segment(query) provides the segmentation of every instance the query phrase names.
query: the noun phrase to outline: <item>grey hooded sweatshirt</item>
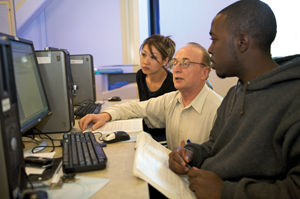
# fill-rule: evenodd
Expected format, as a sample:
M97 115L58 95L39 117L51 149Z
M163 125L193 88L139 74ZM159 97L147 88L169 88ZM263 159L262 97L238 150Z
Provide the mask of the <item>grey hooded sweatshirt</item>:
M221 198L285 198L300 198L300 58L277 68L272 71L257 77L244 84L240 82L235 86L230 89L219 108L217 112L218 116L212 130L208 141L200 145L194 143L188 144L184 147L194 152L194 157L190 165L206 170L212 171L225 181L222 188Z

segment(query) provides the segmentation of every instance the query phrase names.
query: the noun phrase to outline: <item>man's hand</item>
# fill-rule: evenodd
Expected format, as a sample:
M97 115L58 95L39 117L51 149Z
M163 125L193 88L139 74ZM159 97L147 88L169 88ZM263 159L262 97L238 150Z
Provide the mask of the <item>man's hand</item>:
M188 174L186 173L190 170L186 167L186 163L187 163L191 162L193 158L193 154L190 150L180 147L175 147L171 153L169 155L169 166L175 173L180 174Z
M193 169L188 171L189 181L190 183L189 188L193 191L195 192L195 196L199 199L206 198L215 199L219 199L221 195L221 192L224 181L217 175L213 172L196 168L197 167L193 167Z
M82 131L84 131L89 123L93 122L95 124L92 127L92 131L93 131L102 126L106 123L106 122L111 120L111 116L107 113L103 112L105 113L97 114L88 114L79 120L79 126Z

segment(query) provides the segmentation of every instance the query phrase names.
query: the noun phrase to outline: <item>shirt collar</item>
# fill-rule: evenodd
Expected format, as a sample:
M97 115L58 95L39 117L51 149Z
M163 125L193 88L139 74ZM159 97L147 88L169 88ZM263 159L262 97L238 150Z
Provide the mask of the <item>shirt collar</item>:
M197 114L201 114L205 103L205 101L210 91L210 90L206 84L205 84L201 90L195 98L185 109L192 107L195 108L193 109L199 113ZM178 103L182 104L183 105L182 99L182 95L180 94L181 95L177 95L177 99ZM180 93L179 90L178 92Z

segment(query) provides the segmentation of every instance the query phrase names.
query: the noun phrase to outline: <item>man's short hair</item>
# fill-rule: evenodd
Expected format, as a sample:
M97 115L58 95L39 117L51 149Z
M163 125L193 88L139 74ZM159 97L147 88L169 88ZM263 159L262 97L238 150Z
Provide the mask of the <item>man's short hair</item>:
M204 54L203 55L203 61L205 65L209 66L209 71L211 71L211 64L210 55L208 51L201 45L195 42L190 42L186 45L189 46L194 46L201 49Z
M270 7L265 3L258 0L240 0L230 5L219 12L218 14L222 14L226 15L225 23L224 24L226 28L233 36L237 36L242 33L246 33L251 37L255 39L259 47L263 50L269 50L272 42L274 41L276 35L277 29L276 19L274 14Z

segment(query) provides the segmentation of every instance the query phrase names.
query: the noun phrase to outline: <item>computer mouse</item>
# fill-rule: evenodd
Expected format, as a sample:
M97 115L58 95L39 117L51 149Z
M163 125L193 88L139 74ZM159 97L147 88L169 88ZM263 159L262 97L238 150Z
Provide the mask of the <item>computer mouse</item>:
M121 98L118 96L114 96L110 98L109 97L108 101L121 101Z
M46 191L42 190L32 190L28 191L26 190L23 196L23 199L48 199L48 195Z
M105 135L102 139L103 141L107 143L113 143L126 140L129 140L130 138L129 134L124 131L118 131Z

